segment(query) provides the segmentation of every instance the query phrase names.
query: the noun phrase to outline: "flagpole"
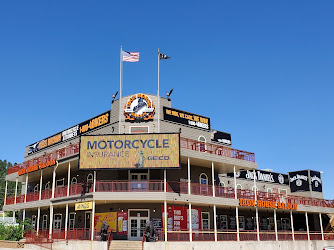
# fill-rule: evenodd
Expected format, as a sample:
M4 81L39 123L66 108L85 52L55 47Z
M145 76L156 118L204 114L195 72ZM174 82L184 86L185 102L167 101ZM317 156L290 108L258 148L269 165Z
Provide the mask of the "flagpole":
M160 83L159 85L160 77L160 52L158 47L158 96L157 94L158 98L158 110L157 108L158 114L158 133L160 133Z
M119 128L118 133L121 134L121 103L122 95L123 75L123 68L122 51L122 45L120 48L120 90L119 107Z

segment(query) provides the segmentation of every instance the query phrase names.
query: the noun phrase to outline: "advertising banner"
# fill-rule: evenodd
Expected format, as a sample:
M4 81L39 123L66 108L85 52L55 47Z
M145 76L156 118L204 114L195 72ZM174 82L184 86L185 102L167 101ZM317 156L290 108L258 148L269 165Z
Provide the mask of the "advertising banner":
M153 168L157 169L162 168L180 168L180 133L171 133L169 134L135 134L82 136L80 142L80 152L79 169L142 169Z
M53 145L60 142L65 141L69 139L74 138L80 135L93 130L97 128L106 124L110 123L110 116L109 111L107 111L97 116L79 124L63 131L55 135L51 136L46 139L44 139L33 144L29 145L29 148L28 155L38 152L38 151Z
M291 192L304 191L310 191L309 182L309 175L308 170L304 170L302 171L288 172L289 176L290 186Z
M76 203L75 206L75 211L82 210L91 210L92 208L92 202L90 201L91 202L86 202Z
M310 170L310 179L311 183L312 191L321 192L322 192L322 184L321 173L317 171L314 171Z
M191 113L184 111L166 107L163 107L163 114L164 120L165 120L181 124L186 125L193 127L200 128L208 130L210 130L210 118Z
M289 181L288 176L289 175L272 172L260 170L256 170L255 173L255 178L257 181L261 181L265 182L274 183L280 184L289 185ZM252 170L246 170L244 171L240 171L236 172L236 178L248 179L249 180L254 180L254 174ZM227 173L227 176L230 177L234 177L234 173Z
M186 207L180 206L167 206L167 226L168 230L174 231L183 230L189 230L190 226L189 225L189 210L187 205ZM197 230L201 229L201 210L198 208L192 208L191 214L192 224L192 228L193 230ZM165 219L164 214L164 206L163 204L161 208L162 210L162 219L163 223L162 227L164 228Z
M120 235L126 235L128 230L128 212L117 212L117 234Z
M109 230L113 231L111 232L116 232L117 228L117 212L107 212L105 213L96 213L94 219L94 227L97 232L100 232L102 224L105 220L109 226Z

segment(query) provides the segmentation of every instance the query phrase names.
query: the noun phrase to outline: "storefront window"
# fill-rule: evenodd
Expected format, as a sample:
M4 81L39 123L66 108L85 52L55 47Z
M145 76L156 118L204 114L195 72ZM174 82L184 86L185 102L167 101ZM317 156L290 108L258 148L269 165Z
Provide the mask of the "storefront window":
M210 229L210 222L209 218L210 216L209 212L203 212L201 213L202 219L202 228L203 230L207 230Z

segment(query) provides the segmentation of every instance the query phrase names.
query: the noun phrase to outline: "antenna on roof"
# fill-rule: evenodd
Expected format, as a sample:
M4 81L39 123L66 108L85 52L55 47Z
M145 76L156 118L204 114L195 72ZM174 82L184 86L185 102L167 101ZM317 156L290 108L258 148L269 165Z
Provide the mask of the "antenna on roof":
M114 103L116 96L117 98L118 92L118 91L113 95L112 96L112 105Z
M173 89L171 89L168 93L166 89L165 88L167 100L170 101L171 101L170 97L173 91Z

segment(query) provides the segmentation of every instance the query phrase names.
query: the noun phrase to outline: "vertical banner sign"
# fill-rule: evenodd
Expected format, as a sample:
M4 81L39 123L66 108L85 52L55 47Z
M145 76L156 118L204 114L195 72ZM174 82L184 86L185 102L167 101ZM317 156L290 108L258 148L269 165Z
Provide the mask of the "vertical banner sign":
M126 235L128 230L128 212L117 212L117 234L120 235Z
M310 170L310 179L311 183L312 191L321 192L322 192L322 184L321 173L317 171L314 171Z
M188 207L176 206L167 206L167 229L172 231L185 230L189 230L190 226L189 221L189 211ZM197 230L201 228L201 210L198 208L192 208L191 213L192 224L192 228L193 230ZM161 208L162 210L162 217L163 223L162 227L163 229L165 224L164 210L164 206L163 204Z
M304 191L310 191L309 182L309 175L308 170L305 170L301 171L289 172L289 179L291 192Z

